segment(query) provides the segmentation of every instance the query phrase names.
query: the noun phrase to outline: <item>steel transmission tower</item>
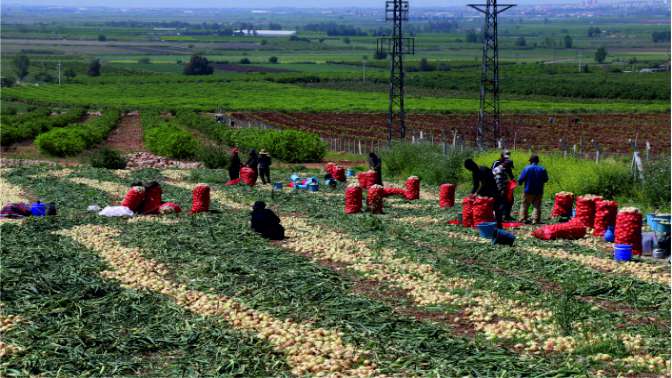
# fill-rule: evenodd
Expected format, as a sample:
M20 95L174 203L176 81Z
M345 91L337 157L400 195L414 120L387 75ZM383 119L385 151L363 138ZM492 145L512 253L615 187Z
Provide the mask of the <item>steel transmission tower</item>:
M479 118L476 133L476 144L479 149L489 146L495 147L500 137L499 79L498 33L498 14L503 12L516 5L510 4L497 4L497 0L486 0L486 4L469 4L468 6L484 14L485 18L483 30L483 42L482 65L480 92L480 103Z
M407 38L403 37L402 22L408 20L409 1L401 0L391 0L386 1L385 14L385 20L393 22L392 35L388 37L379 38L377 42L377 52L391 55L389 91L389 103L387 124L388 130L388 144L392 140L395 124L398 125L400 139L404 139L406 131L405 124L404 99L404 78L403 55L410 54L414 54L414 38Z

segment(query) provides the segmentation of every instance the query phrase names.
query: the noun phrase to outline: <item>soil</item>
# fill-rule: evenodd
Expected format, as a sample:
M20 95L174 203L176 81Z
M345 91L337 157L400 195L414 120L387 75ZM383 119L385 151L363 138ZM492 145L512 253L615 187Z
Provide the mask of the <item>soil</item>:
M106 141L105 145L110 148L124 153L128 153L145 151L143 141L143 133L139 113L134 112L123 115L122 117L119 126L111 132Z

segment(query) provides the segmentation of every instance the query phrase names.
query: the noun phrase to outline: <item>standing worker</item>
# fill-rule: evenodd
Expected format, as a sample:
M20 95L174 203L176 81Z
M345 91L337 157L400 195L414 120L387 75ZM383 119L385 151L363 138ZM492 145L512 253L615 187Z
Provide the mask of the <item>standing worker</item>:
M380 158L373 152L370 152L369 155L368 161L369 167L370 169L376 172L376 184L381 186L383 185L382 178L382 162Z
M259 174L262 180L262 184L271 184L270 174L271 158L266 150L262 149L259 154L260 155L258 161Z
M532 155L529 160L529 164L522 171L518 180L519 185L524 183L524 191L523 202L521 206L521 222L527 222L529 206L533 205L533 223L537 224L541 223L541 206L543 195L544 184L548 181L548 175L546 169L539 165L539 159L538 155Z
M511 216L511 212L513 204L513 193L509 193L512 177L511 168L514 163L510 160L504 160L501 164L497 164L493 170L493 173L499 194L503 200L503 206L502 211L504 220L509 221L513 220Z
M471 158L464 161L464 167L472 173L473 186L471 192L472 195L477 195L483 197L489 197L495 199L494 209L497 225L498 228L502 228L503 214L503 199L500 195L497 186L492 170L485 166L478 166Z
M239 156L239 152L238 148L233 148L231 154L231 158L228 170L230 178L230 180L234 180L239 178L240 175L241 161Z
M511 161L510 168L507 170L510 175L511 180L512 179L514 178L513 174L512 169L515 168L512 160L511 159L511 155L509 150L504 150L500 155L499 159L494 161L492 165L493 172L495 168L506 161Z

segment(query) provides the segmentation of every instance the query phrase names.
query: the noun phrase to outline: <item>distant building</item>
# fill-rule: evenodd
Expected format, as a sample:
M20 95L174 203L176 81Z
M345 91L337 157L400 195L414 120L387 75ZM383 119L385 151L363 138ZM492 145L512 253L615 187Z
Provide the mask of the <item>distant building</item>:
M297 31L283 30L257 30L244 29L240 30L235 30L234 35L256 36L267 37L285 37L295 35Z

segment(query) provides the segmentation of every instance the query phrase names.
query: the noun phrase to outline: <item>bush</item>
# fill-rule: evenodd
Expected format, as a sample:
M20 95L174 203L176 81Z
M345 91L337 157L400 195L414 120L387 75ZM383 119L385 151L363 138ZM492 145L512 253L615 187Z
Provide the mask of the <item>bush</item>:
M219 146L202 146L199 150L197 155L197 159L203 163L205 167L210 169L227 168L229 164L229 157L227 151L223 147Z
M671 162L669 156L665 157L661 157L651 160L644 165L644 181L641 186L641 198L644 203L655 209L668 211L670 207L670 200L671 183L670 176L671 172L670 167Z
M63 114L55 116L50 116L48 109L39 109L17 117L11 120L4 116L0 131L0 142L4 147L20 141L33 138L39 134L55 128L63 127L79 120L84 115L85 110L81 108L76 108L68 111Z
M162 156L180 159L185 158L191 158L196 155L198 148L198 143L190 133L179 127L176 120L163 120L157 112L146 112L142 114L142 123L144 131L144 142L146 147L153 153Z
M463 166L464 160L472 156L472 152L468 150L461 152L456 150L450 149L447 155L443 155L442 146L422 143L417 144L399 143L394 145L389 149L384 150L381 154L381 158L383 163L383 175L389 175L394 177L403 178L413 175L418 176L425 183L433 185L438 185L444 183L458 183L464 171Z
M120 112L117 110L106 110L102 116L90 120L83 124L74 124L64 128L54 129L45 133L41 134L36 138L35 143L41 151L56 156L68 156L75 155L103 141L111 131L115 128L120 117Z
M93 155L90 160L92 166L96 168L117 169L125 169L127 164L126 160L118 151L107 148L103 148Z
M627 166L623 165L616 165L604 164L604 166L596 167L593 173L593 177L589 180L585 180L585 184L582 189L582 193L593 193L601 195L608 199L614 199L618 196L632 196L635 183Z

